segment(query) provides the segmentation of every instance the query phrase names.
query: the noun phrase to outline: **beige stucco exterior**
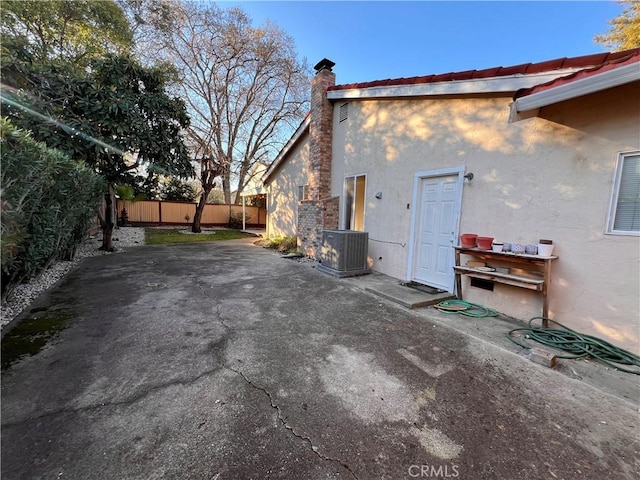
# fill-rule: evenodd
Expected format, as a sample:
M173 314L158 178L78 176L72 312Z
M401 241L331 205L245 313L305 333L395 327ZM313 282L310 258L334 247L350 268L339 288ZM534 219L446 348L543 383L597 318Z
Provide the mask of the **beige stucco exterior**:
M366 189L364 230L369 232L369 255L372 269L399 279L410 280L411 229L415 173L455 168L475 174L473 181L464 181L459 230L514 243L536 243L541 238L553 239L558 260L553 263L549 316L572 328L636 351L640 350L640 244L638 236L605 234L618 152L639 150L640 111L638 104L640 86L637 82L542 108L537 117L509 123L510 95L499 96L443 97L394 99L336 100L333 127L332 195L342 196L345 176L366 175ZM471 287L466 277L462 283L465 300L485 305L524 321L541 314L542 298L538 293L497 283L493 292ZM299 158L307 153L304 139L271 182L275 197L269 201L270 223L275 233L287 231L296 214L278 211L296 202L297 186L305 183ZM348 102L348 118L340 123L339 106Z
M308 174L304 167L308 160L309 152L309 144L306 137L294 145L287 153L286 161L271 176L269 181L266 185L267 189L267 237L272 238L287 236L292 237L297 236L298 199L298 187L308 185Z

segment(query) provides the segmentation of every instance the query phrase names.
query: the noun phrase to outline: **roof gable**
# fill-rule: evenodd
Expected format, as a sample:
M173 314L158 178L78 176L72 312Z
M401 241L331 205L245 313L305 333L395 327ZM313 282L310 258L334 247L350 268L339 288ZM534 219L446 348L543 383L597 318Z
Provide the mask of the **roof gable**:
M310 121L310 113L308 113L286 144L280 151L275 159L265 173L263 174L262 179L263 183L267 183L270 178L274 175L282 164L286 161L288 153L309 129Z
M541 62L442 74L382 80L331 86L327 89L327 98L331 100L353 98L382 98L427 95L470 94L488 92L508 92L514 95L515 102L512 106L512 122L520 111L515 104L534 94L545 95L545 91L561 87L565 88L573 82L584 81L595 82L589 79L605 75L612 77L612 73L615 69L618 76L600 85L610 85L640 75L640 48L630 50L610 53L601 53L576 57L562 58ZM263 177L263 182L267 182L288 158L288 153L308 130L310 118L308 114L294 134L280 152ZM626 69L624 79L620 81L622 68Z

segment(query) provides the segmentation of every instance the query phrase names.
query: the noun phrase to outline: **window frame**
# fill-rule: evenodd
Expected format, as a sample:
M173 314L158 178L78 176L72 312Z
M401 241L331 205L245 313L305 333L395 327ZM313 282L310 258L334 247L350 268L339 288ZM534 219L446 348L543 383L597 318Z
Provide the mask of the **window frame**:
M367 181L367 173L358 173L360 174L345 175L343 182L343 202L341 224L343 230L358 231L365 231L365 220ZM358 178L362 177L364 180L364 190L362 193L362 221L361 230L356 230L356 217L357 199L359 194L357 188ZM349 206L347 200L348 196L347 191L347 183L350 179L353 180L354 189L354 193L349 214L348 213ZM351 221L347 225L347 217ZM353 223L353 229L351 224L351 223Z
M640 155L640 150L618 152L616 163L612 188L610 198L610 203L607 216L607 220L605 234L612 235L635 236L640 236L640 231L615 230L614 227L617 210L624 163L626 158Z
M304 185L299 185L298 188L298 202L301 202L309 200L308 196L309 186L310 185L306 184Z

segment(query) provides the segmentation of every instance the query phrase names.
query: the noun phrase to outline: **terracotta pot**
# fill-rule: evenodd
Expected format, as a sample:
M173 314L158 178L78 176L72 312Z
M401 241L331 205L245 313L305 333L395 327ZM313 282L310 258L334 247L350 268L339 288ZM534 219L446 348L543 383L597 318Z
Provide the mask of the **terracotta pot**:
M461 237L461 246L463 247L470 248L474 248L476 245L477 234L462 234Z
M493 237L477 237L478 248L484 250L492 250L492 243L494 239Z

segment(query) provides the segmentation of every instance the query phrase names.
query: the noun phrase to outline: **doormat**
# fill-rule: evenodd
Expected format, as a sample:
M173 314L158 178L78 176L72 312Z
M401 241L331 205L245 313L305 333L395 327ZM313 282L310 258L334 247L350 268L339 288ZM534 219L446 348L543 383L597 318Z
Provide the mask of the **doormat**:
M433 287L422 284L415 282L408 282L404 284L404 285L417 290L430 294L437 294L444 293L447 291Z

